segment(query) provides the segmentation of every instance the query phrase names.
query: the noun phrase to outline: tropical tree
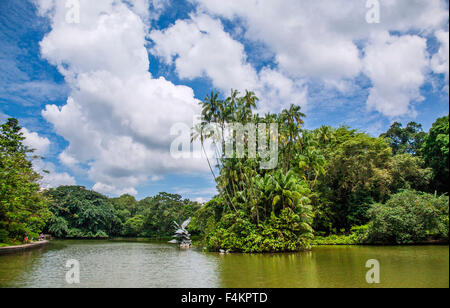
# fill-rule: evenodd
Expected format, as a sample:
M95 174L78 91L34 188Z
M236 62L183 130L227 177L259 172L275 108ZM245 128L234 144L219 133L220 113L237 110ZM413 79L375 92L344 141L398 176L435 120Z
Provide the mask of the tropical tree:
M285 172L288 172L293 165L292 160L295 154L294 154L297 149L300 150L302 149L302 142L301 144L302 132L303 132L302 127L304 124L303 118L307 116L301 112L301 107L299 106L291 105L288 110L283 110L279 118L280 128L280 140L282 159L281 161Z
M191 217L200 209L201 205L186 199L182 199L180 195L164 193L161 193L154 197L144 199L139 203L145 203L145 209L142 214L144 223L142 233L144 236L157 237L171 236L172 232L173 221L184 221Z
M123 195L118 198L114 198L110 199L111 202L116 212L116 215L121 219L122 223L124 223L129 219L137 215L139 211L138 207L138 203L135 198L135 197L128 194L124 194L126 195Z
M263 117L252 112L257 106L258 99L253 92L247 90L243 96L233 90L228 98L220 100L218 94L208 95L202 104L203 111L201 124L193 134L193 138L198 138L203 142L210 137L214 143L219 143L207 130L206 134L203 129L214 122L218 123L220 130L224 128L227 122L238 122L243 125L250 123L255 125L277 123L280 129L279 148L279 166L272 170L260 170L261 157L249 157L248 146L249 136L244 135L245 150L242 158L235 150L229 158L222 148L217 147L217 167L220 173L217 177L211 167L220 194L193 217L193 228L199 228L204 235L207 246L213 249L229 249L248 252L271 251L292 251L308 247L312 232L311 226L312 220L310 180L312 178L317 181L317 174L323 172L323 159L318 151L305 151L304 156L297 155L303 148L302 128L304 115L299 106L292 105L289 109L282 111L280 115L268 114ZM282 245L278 245L276 238L281 233L287 241ZM254 237L260 238L265 234L268 241L248 242ZM220 214L217 218L217 211L212 209L212 204L220 206ZM300 164L300 160L312 162L311 167ZM222 133L220 141L223 145L227 141ZM208 226L199 227L200 222ZM207 218L206 214L213 215Z
M425 164L422 158L418 156L413 156L409 154L400 154L394 156L390 161L387 167L392 179L390 187L390 191L393 193L399 192L400 190L409 189L420 191L426 191L429 189L429 185L433 177L433 172L431 168L425 168Z
M48 200L41 194L39 183L41 176L34 171L29 154L34 151L28 148L23 144L24 138L17 119L10 118L7 122L0 126L0 234L1 240L5 242L11 239L16 238L20 241L26 233L36 238L52 215L48 208Z
M310 201L307 197L310 193L309 187L302 181L298 178L294 171L290 170L287 174L283 174L280 170L278 170L272 174L266 174L266 178L264 182L264 188L263 192L269 197L269 201L271 201L272 207L272 214L276 215L288 207L295 210L304 206L309 206Z
M140 215L137 215L127 220L124 225L122 234L125 236L134 237L142 236L144 229L144 224L145 224L144 220L144 216Z
M61 186L55 189L50 189L44 193L51 201L50 208L54 215L59 218L51 220L47 228L50 233L58 237L83 238L107 237L108 236L119 235L121 230L121 223L115 212L112 204L108 198L96 192L88 190L80 186Z
M371 220L369 228L368 240L373 243L396 244L408 244L421 243L431 239L441 239L448 240L449 232L449 200L448 196L444 196L438 197L434 195L413 191L404 191L394 195L384 204L375 204L369 213Z
M321 177L319 190L324 204L328 204L330 217L333 227L338 230L342 229L349 230L354 225L362 225L368 222L367 211L373 202L384 201L390 194L390 188L392 181L391 175L388 171L388 166L393 153L384 138L375 138L363 133L343 127L336 131L336 141L324 149L327 163L325 176Z
M424 141L427 134L422 130L422 125L415 122L409 122L404 129L401 123L395 121L392 125L388 131L380 136L382 138L386 138L388 139L394 155L400 154L404 154L419 155Z
M432 188L440 193L449 193L449 119L449 115L438 119L433 125L429 132L428 136L425 139L422 149L422 155L425 161L426 166L432 168L433 172Z

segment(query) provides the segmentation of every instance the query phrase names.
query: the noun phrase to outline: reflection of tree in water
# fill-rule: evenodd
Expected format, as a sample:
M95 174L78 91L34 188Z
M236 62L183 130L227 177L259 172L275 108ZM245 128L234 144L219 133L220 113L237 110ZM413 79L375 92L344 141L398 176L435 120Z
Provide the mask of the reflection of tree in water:
M26 286L26 279L30 272L32 272L37 266L38 268L41 259L47 249L45 246L41 248L10 254L4 255L0 255L0 288L9 287L21 287Z
M221 286L227 288L238 288L242 287L255 288L301 287L318 287L319 283L316 259L312 251L304 251L306 252L294 253L272 254L232 254L220 256L220 273Z

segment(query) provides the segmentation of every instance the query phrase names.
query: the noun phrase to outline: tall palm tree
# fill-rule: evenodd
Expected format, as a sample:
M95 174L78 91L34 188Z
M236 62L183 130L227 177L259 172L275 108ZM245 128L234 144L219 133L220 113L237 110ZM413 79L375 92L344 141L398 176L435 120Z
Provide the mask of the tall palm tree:
M304 124L303 118L307 116L301 112L301 106L291 105L289 109L283 110L280 116L280 126L281 133L280 137L282 145L282 150L284 153L284 157L283 166L286 173L292 166L292 160L295 149L297 146L301 151L302 145L301 143L302 127Z
M328 126L322 126L317 130L318 138L318 139L321 144L325 144L334 140L335 140L335 136L334 132L332 128Z

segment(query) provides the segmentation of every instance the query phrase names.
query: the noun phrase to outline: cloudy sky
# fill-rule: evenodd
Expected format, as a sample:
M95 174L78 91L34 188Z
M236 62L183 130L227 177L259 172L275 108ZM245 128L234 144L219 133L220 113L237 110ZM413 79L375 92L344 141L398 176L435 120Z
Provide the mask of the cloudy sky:
M20 119L27 144L45 158L35 161L35 169L51 171L44 175L43 186L82 185L111 196L129 193L141 198L163 191L178 193L193 199L206 200L216 192L205 159L174 159L169 152L172 141L171 129L179 122L190 126L198 110L198 103L212 88L227 93L231 89L254 90L260 98L259 112L277 112L293 103L301 105L307 116L306 128L346 124L377 136L388 129L393 121L421 123L428 130L436 118L449 113L449 25L448 0L255 0L0 0L0 121L12 116ZM368 23L367 16L374 17L379 2L379 23Z

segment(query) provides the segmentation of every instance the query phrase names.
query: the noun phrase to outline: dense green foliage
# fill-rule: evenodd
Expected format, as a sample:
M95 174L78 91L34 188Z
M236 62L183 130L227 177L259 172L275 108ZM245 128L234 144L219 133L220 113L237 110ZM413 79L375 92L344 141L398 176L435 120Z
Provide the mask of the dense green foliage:
M315 245L356 245L363 244L368 242L367 237L369 225L365 225L361 226L351 227L351 232L348 234L334 234L327 236L316 235L312 243Z
M343 229L350 231L351 226L358 226L368 223L367 211L374 202L385 202L390 195L404 189L428 190L433 170L426 168L422 158L408 154L400 154L393 156L390 148L382 138L374 138L362 133L343 127L336 130L330 129L330 134L333 134L333 139L327 144L320 146L327 160L326 171L319 179L319 183L316 190L320 197L316 205L316 217L314 228L323 231L331 232Z
M142 200L138 202L133 196L127 195L111 199L98 193L87 190L83 187L75 186L62 186L55 189L50 189L45 193L51 201L51 210L54 214L54 218L49 222L47 231L58 238L103 238L119 236L132 237L161 237L170 236L173 230L172 223L190 217L200 208L199 204L186 200L182 200L181 196L162 193L155 197Z
M248 252L265 252L292 251L310 247L313 231L318 237L313 244L352 244L374 242L390 243L389 237L381 238L374 237L374 208L378 208L405 190L413 190L423 192L444 192L442 183L448 180L448 120L439 119L429 134L423 132L421 125L411 121L404 129L400 123L394 123L388 131L377 139L365 133L346 127L334 128L325 126L314 130L303 129L305 115L295 106L278 114L268 114L263 117L252 113L258 100L250 91L244 97L232 90L231 96L222 101L214 92L203 101L202 124L196 128L194 137L203 141L211 138L219 157L214 164L210 162L211 170L218 186L219 195L203 207L195 216L192 224L203 236L203 244L213 251L221 249ZM228 141L210 135L207 129L209 123L218 123L219 129L236 120L242 124L277 123L279 130L279 165L273 170L263 170L259 168L260 157L253 159L249 158L248 151L240 158L235 151L233 159L227 158L219 146ZM412 242L429 238L431 231L423 231L422 238L411 234ZM217 176L212 166L219 168L220 172ZM440 239L445 240L449 237L441 234ZM371 237L366 237L370 225ZM251 137L247 135L243 138L247 140Z
M48 230L50 233L60 238L103 238L120 230L120 223L116 215L113 207L108 198L98 193L84 189L83 187L62 186L56 189L51 189L45 193L52 201L50 208L54 214L54 218L50 222Z
M440 193L449 193L449 120L449 116L439 118L434 124L426 138L422 148L422 154L427 165L432 169L434 174L432 184L432 188Z
M417 123L413 122L408 123L406 128L403 128L402 123L395 122L386 133L381 135L382 138L388 138L394 155L400 154L404 154L419 155L426 136L427 134L422 130L422 125Z
M294 251L309 248L313 234L311 225L313 221L312 208L312 187L317 177L323 170L324 161L320 153L308 150L304 145L307 141L301 138L304 114L300 113L300 107L294 106L278 115L271 114L261 117L253 112L258 100L252 92L247 91L243 97L236 91L232 91L231 96L224 100L220 100L218 94L212 93L202 104L203 111L201 125L197 127L193 137L200 139L202 143L207 139L211 139L218 155L216 164L220 171L218 176L211 170L216 179L219 195L202 209L194 220L193 225L204 225L201 229L205 245L212 250L226 249L236 252L271 252ZM266 159L259 156L255 158L250 155L248 146L250 138L248 130L243 137L245 152L240 158L235 148L231 159L222 146L228 141L223 133L218 136L209 134L208 126L215 122L218 126L219 130L223 130L227 123L237 122L243 125L252 124L257 125L263 123L267 124L276 123L279 129L278 148L278 164L275 169L263 169L260 164ZM265 142L269 142L272 136L268 133Z
M433 177L433 172L431 168L425 168L425 163L421 157L413 156L406 154L400 154L393 157L390 162L389 168L392 179L390 186L391 192L394 193L404 189L411 189L421 191L429 191L429 185Z
M448 196L437 197L434 195L412 191L405 191L392 196L392 198L384 204L375 204L368 213L371 219L368 236L368 241L374 243L408 244L424 242L430 239L444 240L448 240L449 232L449 200Z
M392 153L384 139L371 137L368 135L343 127L334 131L334 139L327 145L323 149L328 162L325 173L320 179L320 183L317 190L321 197L318 202L325 206L328 214L327 218L333 228L349 230L353 226L367 223L367 210L374 201L383 201L390 193L389 187L391 179L388 168ZM319 220L315 227L321 229L328 227L320 224Z
M29 234L29 238L38 238L39 233L42 231L46 223L51 216L51 212L48 209L48 200L41 194L39 184L40 177L32 168L32 164L28 155L34 151L23 145L24 138L21 129L16 119L10 119L0 127L0 243L12 243L15 238L17 243L21 242L25 234Z
M164 237L173 234L173 221L180 222L186 221L190 217L194 216L195 212L200 209L201 205L196 202L193 202L187 199L183 199L180 195L164 193L162 193L152 198L146 198L139 202L143 208L142 217L143 215L144 229L143 235L151 237Z

